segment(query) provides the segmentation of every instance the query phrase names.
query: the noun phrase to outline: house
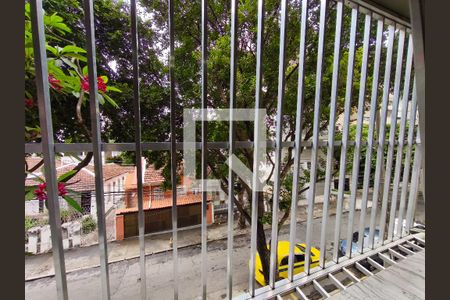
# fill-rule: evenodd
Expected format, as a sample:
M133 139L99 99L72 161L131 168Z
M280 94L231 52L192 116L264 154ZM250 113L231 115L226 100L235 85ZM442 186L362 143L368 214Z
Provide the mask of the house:
M67 188L74 192L69 195L78 202L83 209L85 214L90 214L96 219L95 182L95 176L94 165L91 163L82 169L72 178L66 184ZM105 212L107 212L115 206L119 205L123 197L123 189L126 175L134 170L134 166L124 166L114 163L105 163L103 166L103 176L105 199ZM72 170L77 165L79 161L72 157L64 156L55 160L56 172L58 177ZM25 214L30 216L37 215L44 212L45 208L42 201L35 199L25 202ZM25 181L25 186L34 186L40 183L35 177L43 177L43 166L39 166L33 173L28 175ZM42 158L35 156L25 158L28 165L28 169L32 168L40 162ZM64 199L60 198L60 205L61 209L69 209L68 204Z
M156 170L153 165L147 165L145 159L142 159L143 181L143 202L145 217L145 233L150 233L171 230L172 226L172 219L171 215L172 207L172 195L171 190L164 190L162 186L164 179L160 170ZM136 167L135 170L127 174L125 180L125 195L123 203L123 207L116 210L116 240L122 240L122 239L138 235L138 204ZM181 176L181 184L177 186L177 198L178 228L201 224L201 194L194 189L187 188L191 185L186 177ZM207 225L213 224L214 217L212 199L212 195L208 194L207 215Z

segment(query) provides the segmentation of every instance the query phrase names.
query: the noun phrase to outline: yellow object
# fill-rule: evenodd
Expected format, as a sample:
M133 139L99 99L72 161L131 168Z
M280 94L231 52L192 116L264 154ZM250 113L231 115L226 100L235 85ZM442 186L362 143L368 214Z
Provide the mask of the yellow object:
M289 249L290 241L278 241L277 261L277 265L278 275L280 279L288 278L288 271ZM296 244L294 248L294 274L300 273L304 271L304 252L306 248L306 244ZM264 278L260 257L258 252L256 253L255 270L255 278L258 283L262 286L266 285ZM311 269L319 265L320 252L317 248L311 247L311 253L310 258L311 262L310 267ZM268 244L266 249L270 250L270 245Z

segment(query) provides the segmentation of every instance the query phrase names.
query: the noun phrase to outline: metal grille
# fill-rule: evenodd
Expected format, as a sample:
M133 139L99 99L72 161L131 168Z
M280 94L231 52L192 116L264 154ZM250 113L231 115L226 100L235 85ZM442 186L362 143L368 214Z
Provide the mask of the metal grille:
M228 149L231 155L238 148L254 148L255 162L260 150L258 145L264 143L275 151L274 188L269 287L257 289L255 279L255 266L258 210L257 191L253 192L248 294L240 297L252 298L272 290L271 295L278 291L277 282L278 204L280 195L280 170L282 149L293 148L294 160L292 199L298 199L301 147L312 149L309 190L307 204L305 273L294 275L293 264L296 229L297 205L291 205L290 242L288 282L311 276L310 255L315 201L318 151L319 147L327 147L325 188L320 243L320 269L331 268L342 260L338 253L344 198L344 188L347 160L353 159L348 224L345 234L347 241L352 240L354 225L357 182L360 160L364 159L363 195L358 230L364 231L371 173L371 159L376 150L376 165L368 245L363 244L363 235L358 239L358 253L352 253L351 243L347 243L346 259L366 253L409 235L413 222L422 162L422 147L419 134L415 134L417 107L423 105L423 99L417 99L417 87L415 78L411 94L410 80L413 76L413 41L408 22L359 1L336 1L336 18L331 95L322 95L325 35L330 29L325 22L329 1L321 0L320 9L316 77L313 134L312 141L302 141L305 49L309 0L301 0L301 8L296 127L295 142L283 142L283 109L286 61L285 56L288 0L281 0L279 72L275 141L235 142L233 110L236 106L237 21L237 0L231 0L231 49L229 141L219 142L207 142L207 79L208 0L201 0L201 7L201 73L203 117L201 123L201 142L194 145L201 150L201 180L207 177L207 148ZM131 6L135 123L135 143L101 143L98 98L93 96L90 102L90 112L93 143L54 144L48 78L42 6L41 0L31 0L31 5L40 125L42 129L42 144L25 144L25 153L43 153L45 166L57 292L60 299L68 299L66 275L62 242L55 169L55 152L69 152L90 151L94 152L99 249L101 272L102 299L110 299L109 277L101 151L135 151L139 162L145 150L171 150L171 182L176 182L176 149L183 149L183 142L175 141L175 103L173 1L169 0L168 10L170 47L169 51L170 97L170 142L145 143L141 141L137 18L135 0L130 1ZM351 8L351 17L344 105L343 131L341 140L335 140L335 131L339 70L342 46L343 11L346 5ZM333 164L333 152L335 147L340 149L335 235L332 261L326 263L326 231L330 229L328 223ZM93 0L84 0L90 95L97 94ZM263 75L264 1L258 0L255 108L262 108L262 79ZM141 299L147 299L145 260L143 195L142 188L142 165L137 163L138 219L140 250ZM368 141L361 141L369 60L369 41L375 37L372 86L382 86L382 95L378 95L378 88L371 91ZM232 268L234 188L231 183L228 188L228 228L227 299L233 298L232 286L233 274ZM201 296L207 298L207 237L206 216L207 194L203 187L202 198L202 244ZM174 299L178 298L178 274L176 185L172 185L172 204ZM348 140L354 79L360 81L357 111L357 130L355 141ZM324 96L330 97L330 119L327 140L320 140L320 104ZM357 34L363 35L362 56L360 78L354 78L354 65ZM378 197L381 197L380 237L384 235L384 223L389 222L387 239L374 243ZM391 122L388 141L386 129L392 69L394 77ZM386 220L391 182L393 191L390 219ZM398 110L401 104L400 136L395 138ZM406 232L399 227L394 234L397 205L399 225L406 221ZM375 128L380 97L381 107L379 130ZM364 18L364 30L358 33L358 18ZM379 81L382 60L385 61L383 83ZM371 23L376 23L376 37L371 36ZM348 147L354 147L354 158L347 156ZM255 138L257 128L264 125L258 123L259 118L255 116ZM361 146L368 148L365 158L361 157ZM229 168L229 182L233 182L234 173ZM407 39L406 62L402 57ZM403 148L406 148L405 162L402 166ZM324 293L318 283L313 280L315 287ZM384 156L385 146L388 150L386 162ZM254 173L253 181L255 186L258 179ZM413 158L412 176L409 164ZM388 26L388 34L384 34L384 26ZM409 125L405 144L406 124ZM396 60L393 68L394 49ZM401 195L397 197L401 183Z

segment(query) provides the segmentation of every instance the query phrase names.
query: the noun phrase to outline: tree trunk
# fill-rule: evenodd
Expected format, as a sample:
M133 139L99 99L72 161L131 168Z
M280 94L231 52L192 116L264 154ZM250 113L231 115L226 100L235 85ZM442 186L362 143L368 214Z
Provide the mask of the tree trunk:
M257 223L257 250L261 261L262 269L266 285L269 281L270 256L270 252L267 246L266 238L264 230L263 225L259 220ZM256 270L257 273L260 270Z
M258 220L257 225L257 250L261 261L262 269L266 284L268 284L269 280L270 266L270 252L267 246L266 235L265 237L264 227L262 222ZM258 192L258 216L261 217L264 213L264 196L262 192Z
M245 229L247 227L246 224L246 220L244 215L240 213L238 213L238 224L240 229Z

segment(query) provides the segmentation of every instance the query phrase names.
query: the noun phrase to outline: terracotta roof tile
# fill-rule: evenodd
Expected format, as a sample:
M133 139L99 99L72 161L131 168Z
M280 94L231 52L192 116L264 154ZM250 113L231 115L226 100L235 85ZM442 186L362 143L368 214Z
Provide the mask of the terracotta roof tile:
M146 169L145 168L144 179L144 186L149 185L160 185L164 182L164 178L162 175L162 169L156 170L153 165L148 165ZM137 173L136 167L133 167L134 170L129 172L125 180L125 190L130 189L136 189L137 185L137 177L136 173ZM145 165L145 163L142 164Z
M194 193L190 193L183 195L177 195L177 206L189 205L192 204L201 203L201 193L193 194ZM170 207L172 207L172 197L166 193L165 198L160 200L153 200L151 203L151 207L144 208L145 211L152 210L160 209ZM139 208L135 207L129 208L116 209L116 214L121 214L126 213L137 212ZM208 202L212 200L212 196L208 194Z
M135 168L134 166L130 165L124 166L114 163L107 163L103 165L103 176L104 180L108 180L117 176L127 173L133 172ZM85 167L90 171L94 173L95 172L94 167L93 165L89 165Z
M67 182L68 188L72 190L80 192L83 191L91 191L95 190L95 177L93 165L88 165L79 172L72 178ZM117 164L111 163L113 164L105 164L103 168L104 176L104 181L123 174L128 173L133 171L134 166L122 166ZM57 168L57 175L58 177L74 168L75 164L72 164ZM38 180L34 178L27 178L25 181L25 186L31 186L39 184ZM42 176L39 172L35 172L35 175Z

